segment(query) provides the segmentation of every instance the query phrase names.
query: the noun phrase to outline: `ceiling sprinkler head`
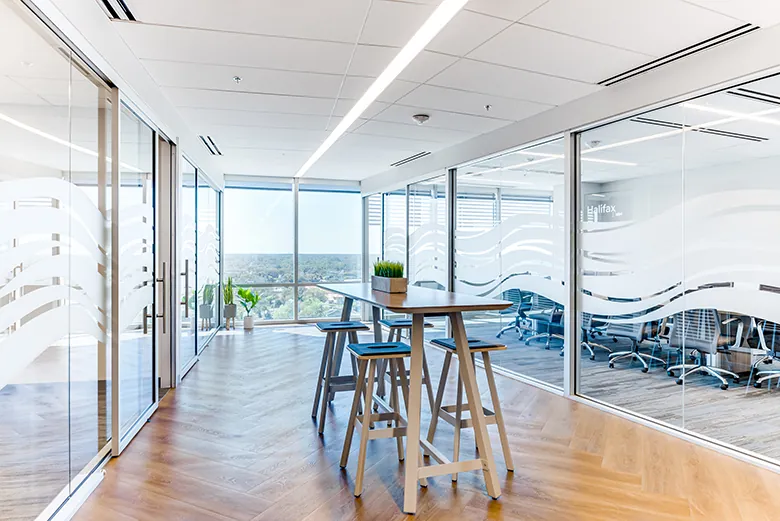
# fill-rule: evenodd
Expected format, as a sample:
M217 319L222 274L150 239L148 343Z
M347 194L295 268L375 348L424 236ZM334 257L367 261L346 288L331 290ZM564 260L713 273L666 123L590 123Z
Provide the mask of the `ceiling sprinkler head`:
M240 84L241 80L242 82L242 77L236 75L236 76L233 77L233 81L237 84Z
M426 122L431 118L428 114L417 114L412 116L412 117L417 124L420 125L424 124Z
M589 141L588 144L589 148L595 148L599 146L602 142L599 140L591 140L593 141Z
M485 110L489 112L491 110L492 106L493 105L487 104L486 104L484 108L485 108Z

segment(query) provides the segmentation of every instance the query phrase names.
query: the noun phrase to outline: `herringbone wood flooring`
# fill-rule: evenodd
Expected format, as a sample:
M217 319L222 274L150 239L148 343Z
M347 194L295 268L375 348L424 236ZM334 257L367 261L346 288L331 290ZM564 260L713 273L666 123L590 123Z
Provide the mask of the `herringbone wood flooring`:
M343 472L338 464L348 412L349 392L338 395L322 440L310 418L311 401L323 338L311 327L262 327L251 333L220 334L181 386L164 398L157 413L123 455L107 466L107 477L77 515L74 521L187 520L295 521L336 520L406 520L400 509L402 501L402 467L396 459L393 439L370 441L364 494L357 500L352 496L355 456ZM497 502L486 496L480 472L462 474L456 486L446 476L430 479L428 489L421 489L417 520L498 520L613 521L648 520L767 521L780 519L780 476L583 405L499 376L499 386L516 468L514 474L501 471L503 495ZM449 449L452 430L444 425L437 435L437 445ZM427 351L435 379L443 357L430 346ZM465 457L474 440L466 430L462 444ZM500 449L495 450L499 471L504 467ZM498 447L497 433L491 432L494 447Z

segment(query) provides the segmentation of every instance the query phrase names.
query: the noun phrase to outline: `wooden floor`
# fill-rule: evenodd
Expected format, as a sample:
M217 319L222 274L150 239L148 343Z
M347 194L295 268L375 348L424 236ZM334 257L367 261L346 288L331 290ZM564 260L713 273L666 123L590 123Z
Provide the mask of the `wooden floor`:
M347 418L348 392L338 395L322 439L310 418L311 401L323 338L311 326L257 328L251 334L239 330L218 336L180 387L165 397L158 411L121 457L108 464L106 478L76 516L74 521L187 520L295 521L300 520L397 520L411 518L402 514L402 467L397 460L393 439L370 441L364 495L357 500L351 495L356 462L353 456L346 471L339 470L338 461ZM447 476L430 479L428 489L420 489L418 520L498 520L613 521L648 520L767 521L780 519L780 476L583 405L499 376L499 386L516 468L515 473L500 472L503 496L495 502L486 495L480 473L465 473L455 486ZM436 444L448 448L452 431L442 426ZM441 367L440 352L427 348L431 368ZM473 447L473 438L466 432L462 447ZM502 470L501 451L495 450L498 466ZM491 432L494 447L499 443L495 432Z

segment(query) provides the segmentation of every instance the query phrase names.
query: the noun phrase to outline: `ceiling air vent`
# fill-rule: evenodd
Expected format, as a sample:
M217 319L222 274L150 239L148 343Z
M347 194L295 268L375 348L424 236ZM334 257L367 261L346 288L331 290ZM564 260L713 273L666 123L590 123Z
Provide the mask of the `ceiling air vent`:
M759 29L759 26L751 24L746 24L728 31L695 44L619 74L606 79L597 84L604 86L611 86L680 59L700 52L718 45L740 37Z
M760 142L767 141L769 138L721 130L713 128L703 127L695 127L691 125L643 117L636 117L631 119L632 122L677 129L691 129L691 131L696 132L724 137L749 141L754 142Z
M731 95L749 99L774 105L780 105L780 97L775 95L757 91L743 88L738 88L727 91L728 94Z
M124 0L98 0L98 2L109 17L114 20L136 21L135 17L132 13Z
M410 156L406 158L400 160L390 165L392 167L397 167L411 162L431 154L431 152L425 151Z
M217 155L221 156L223 155L211 137L212 136L204 136L199 136L200 139L211 154L212 155Z

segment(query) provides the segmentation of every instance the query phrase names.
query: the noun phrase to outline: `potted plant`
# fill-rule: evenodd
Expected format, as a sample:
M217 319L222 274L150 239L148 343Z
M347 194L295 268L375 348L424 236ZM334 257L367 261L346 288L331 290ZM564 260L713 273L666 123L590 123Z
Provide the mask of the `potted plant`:
M214 288L214 284L207 284L203 286L202 297L202 301L199 307L199 317L204 329L211 326L211 320L213 316Z
M244 288L238 288L237 295L242 306L246 310L246 315L244 319L244 329L249 330L253 329L254 325L254 318L250 315L259 302L259 295L250 289Z
M231 320L233 321L233 325L235 329L235 318L237 314L237 307L234 301L234 289L232 277L228 277L227 282L224 284L223 291L224 315L226 324L226 329L229 330Z
M406 293L408 283L407 278L403 277L404 267L402 263L390 261L377 261L374 265L374 273L371 280L373 290L389 293Z

